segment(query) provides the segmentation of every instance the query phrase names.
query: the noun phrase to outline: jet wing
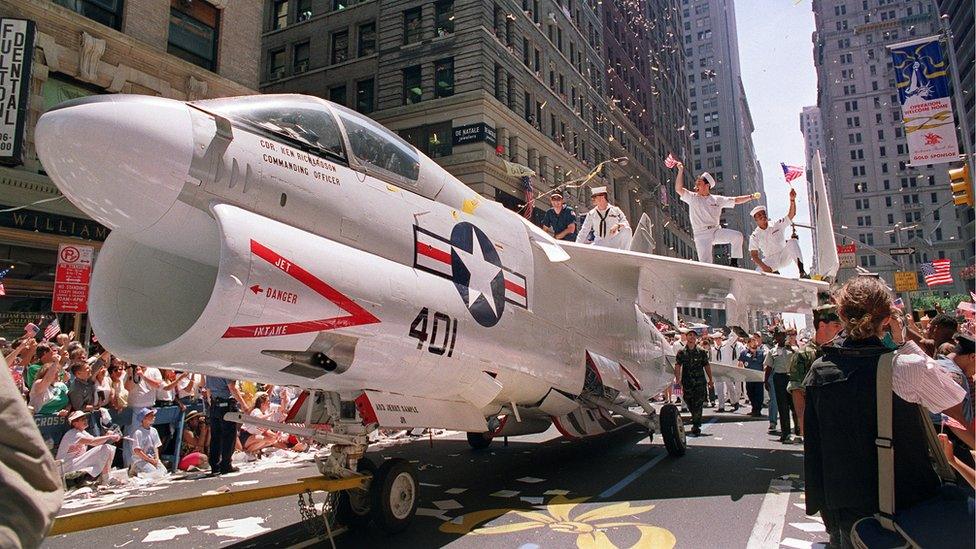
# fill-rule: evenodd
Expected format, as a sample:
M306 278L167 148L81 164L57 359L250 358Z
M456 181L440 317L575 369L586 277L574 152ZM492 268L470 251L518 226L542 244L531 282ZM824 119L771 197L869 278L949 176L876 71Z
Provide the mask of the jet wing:
M622 297L636 290L638 303L643 309L672 319L674 307L679 306L726 309L728 325L751 326L756 311L810 313L817 302L817 291L827 291L828 284L816 281L793 279L778 275L682 259L566 242L560 242L561 247L571 256L564 264L591 282L613 295Z
M711 370L715 381L736 382L764 382L764 372L720 363L714 361L710 363Z

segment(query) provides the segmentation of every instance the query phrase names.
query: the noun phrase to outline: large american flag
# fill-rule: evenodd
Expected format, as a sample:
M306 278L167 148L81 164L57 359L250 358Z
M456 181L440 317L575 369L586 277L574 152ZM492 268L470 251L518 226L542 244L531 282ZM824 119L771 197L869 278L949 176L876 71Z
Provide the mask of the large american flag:
M781 163L782 168L784 172L784 176L787 183L791 182L795 179L803 175L803 169L797 166L787 165L785 163Z
M949 284L953 283L951 268L951 259L939 259L928 263L921 263L920 270L928 287Z

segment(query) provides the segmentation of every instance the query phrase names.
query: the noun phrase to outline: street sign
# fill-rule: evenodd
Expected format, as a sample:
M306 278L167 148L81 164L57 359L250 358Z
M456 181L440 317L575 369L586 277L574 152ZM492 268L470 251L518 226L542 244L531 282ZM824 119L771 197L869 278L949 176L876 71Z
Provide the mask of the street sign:
M856 245L852 243L847 245L837 245L837 251L839 264L839 268L848 268L853 269L856 265Z
M59 246L52 306L52 312L59 313L82 313L87 312L87 302L90 277L94 252L93 247L70 244L63 244Z
M916 271L897 271L894 273L895 291L900 292L918 291L918 279Z
M915 253L916 249L913 247L902 247L900 248L893 248L889 250L889 254L893 256L908 255Z

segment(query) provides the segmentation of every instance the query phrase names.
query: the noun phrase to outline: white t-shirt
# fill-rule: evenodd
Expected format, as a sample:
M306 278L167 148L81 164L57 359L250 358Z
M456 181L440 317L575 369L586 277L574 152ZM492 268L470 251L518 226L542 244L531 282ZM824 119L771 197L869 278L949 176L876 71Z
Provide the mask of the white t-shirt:
M151 426L147 429L141 426L132 432L131 438L133 439L132 447L141 449L147 455L158 460L157 449L162 444L157 430ZM134 451L132 457L132 464L136 464L147 463L139 457Z
M256 418L271 421L278 421L279 419L278 407L272 404L267 413L262 412L260 409L256 408L251 410L250 415ZM260 426L250 424L245 424L243 429L253 435L259 434L268 428Z
M129 393L128 404L130 408L139 409L155 405L157 391L144 380L140 379ZM147 377L162 383L162 376L158 369L146 366L143 370L142 377Z
M924 405L930 412L941 412L956 405L962 401L966 393L965 389L957 383L949 373L932 359L914 342L908 342L897 352L892 369L892 390L900 397L908 402Z
M757 226L750 236L749 241L749 251L760 251L764 257L775 255L782 251L786 245L786 228L790 226L791 222L789 218L785 217L769 224L765 230L761 229Z
M189 374L178 383L178 398L196 397L200 397L200 388L202 384L203 376L200 374ZM194 383L192 390L187 390L187 388L192 380Z
M74 428L70 428L65 434L61 440L56 457L59 460L65 460L68 458L75 458L79 457L87 451L88 447L86 443L94 438L90 433Z
M167 380L163 380L164 385L156 389L156 397L155 397L157 401L176 401L177 386L174 386L170 389L164 389L163 387L171 382L171 380Z
M711 194L707 196L702 196L686 189L680 196L680 200L688 204L690 221L694 232L703 231L710 227L715 228L720 227L720 216L723 209L735 207L735 198Z

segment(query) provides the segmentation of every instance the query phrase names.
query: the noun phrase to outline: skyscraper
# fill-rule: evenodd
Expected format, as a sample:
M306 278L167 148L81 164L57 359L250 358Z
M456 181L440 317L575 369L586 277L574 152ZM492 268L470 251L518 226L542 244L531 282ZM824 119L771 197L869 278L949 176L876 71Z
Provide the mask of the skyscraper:
M921 263L944 257L952 260L955 286L937 286L938 291L959 291L963 287L958 274L966 259L965 246L960 219L961 213L952 204L945 164L930 166L911 166L888 45L939 33L938 15L931 2L885 1L834 1L814 1L816 28L813 38L815 63L818 75L818 105L822 114L832 212L841 225L834 227L838 242L858 241L858 265L881 274L890 285L896 270L917 271ZM915 248L912 254L891 256L891 248Z
M752 139L754 127L741 77L734 5L733 0L682 0L683 30L691 126L694 131L692 140L694 165L687 163L692 178L704 170L715 176L717 183L714 193L731 196L750 194L763 189L763 177L755 152ZM741 206L724 212L722 218L723 225L743 233L747 238L755 225L748 214L749 208ZM728 263L728 246L715 247L716 263ZM753 267L747 253L740 266Z

